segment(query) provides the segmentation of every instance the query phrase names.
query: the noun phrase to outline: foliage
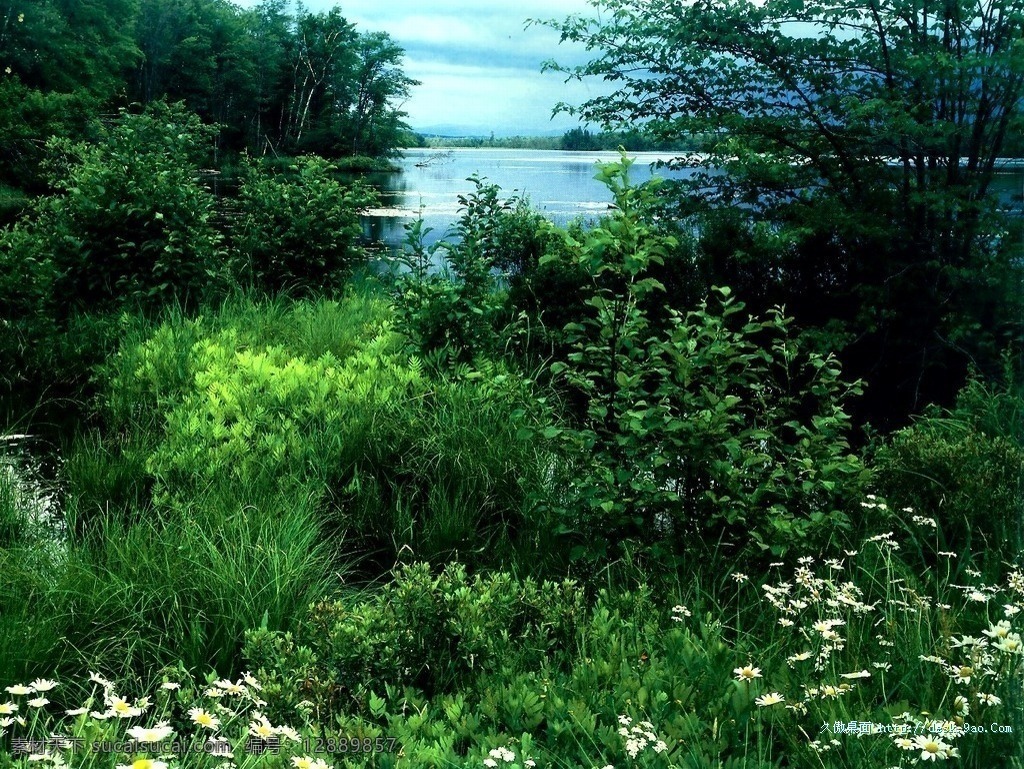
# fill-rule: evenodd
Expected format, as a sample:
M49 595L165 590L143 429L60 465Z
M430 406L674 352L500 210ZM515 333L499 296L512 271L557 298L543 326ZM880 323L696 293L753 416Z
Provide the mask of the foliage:
M269 293L285 290L307 293L338 287L367 257L358 242L362 232L358 213L376 202L376 196L372 189L359 182L346 186L338 180L333 166L322 158L306 156L298 159L288 172L271 173L259 165L249 165L239 191L239 217L233 228L234 261L239 265L233 270L241 280Z
M426 355L439 355L453 362L466 362L498 351L503 318L503 307L497 275L517 276L535 264L543 247L539 233L540 219L526 208L524 201L516 196L502 200L500 187L474 176L467 179L476 187L472 193L459 196L460 216L446 240L427 250L421 241L427 233L419 221L408 230L404 262L409 271L399 277L397 283L399 320L415 349ZM431 273L429 267L439 261L441 270Z
M809 555L762 579L735 571L733 579L696 570L696 603L674 605L645 587L632 592L602 590L592 602L581 603L580 589L572 584L515 580L502 573L470 579L456 566L434 576L424 565L404 568L381 591L315 606L310 622L293 635L258 631L247 635L246 654L263 680L271 714L289 712L303 700L330 734L396 737L404 748L399 756L374 756L382 766L475 765L490 751L504 747L526 752L539 764L562 767L611 765L721 767L896 765L931 752L976 768L1015 750L1021 663L1019 618L1024 589L1020 570L1006 573L989 585L972 576L956 586L949 572L910 572L900 560L901 541L887 533L860 542L858 551L819 562ZM1005 611L992 610L973 596L980 594ZM984 719L985 733L969 728Z
M195 179L197 163L204 150L202 143L210 132L179 106L159 105L140 115L125 114L93 144L50 143L57 156L53 162L52 182L58 193L34 201L31 210L14 229L5 232L0 246L21 269L39 271L51 315L64 318L75 310L96 310L127 306L150 307L175 300L187 303L196 300L221 278L218 266L220 238L213 227L214 199Z
M943 537L928 548L930 561L935 558L933 550L959 552L970 548L989 555L993 562L1013 557L1024 549L1024 441L1024 433L1020 432L1021 406L1020 393L1014 392L1012 383L993 391L976 379L960 394L956 407L945 411L934 409L894 435L878 450L875 460L879 490L896 506L931 512Z
M864 468L848 449L850 421L842 406L859 388L842 381L836 359L811 352L790 331L791 322L777 309L766 320L742 319L742 307L725 288L717 290L717 304L707 302L684 316L670 310L666 321L657 321L648 308L664 287L649 273L676 245L674 237L657 232L642 217L652 198L651 187L632 188L627 181L628 162L601 165L599 175L615 193L617 213L577 240L565 234L567 258L585 271L596 289L587 304L592 312L564 329L571 352L551 370L584 399L585 415L578 426L545 429L544 436L563 440L569 460L559 481L569 491L565 501L549 506L559 531L569 537L576 557L603 560L636 543L660 558L678 557L701 543L721 542L730 550L753 543L778 555L800 544L820 544L849 524L848 509L863 480Z
M1009 248L991 192L997 157L1021 123L1024 6L1017 0L977 3L880 2L794 3L787 0L678 3L669 1L591 0L600 18L577 16L552 24L566 39L598 52L594 60L575 68L558 68L570 77L602 77L617 89L568 110L602 127L637 127L662 140L704 136L703 154L678 158L678 165L703 169L666 202L666 213L674 218L711 209L711 223L740 209L754 222L758 259L746 258L745 239L726 243L709 233L706 244L753 271L749 285L736 282L728 271L711 273L709 283L772 295L758 310L785 303L801 324L840 326L830 338L856 340L843 354L848 370L870 382L867 417L893 425L931 400L950 401L972 361L993 372L1002 345L1021 336L1020 265ZM776 240L778 248L764 249L764 237Z
M582 589L568 580L562 583L513 580L508 574L469 577L464 566L452 563L436 576L426 563L400 567L393 582L357 603L350 597L314 606L304 632L316 639L316 661L308 672L314 679L304 693L297 690L288 669L268 669L268 681L279 681L282 696L311 698L321 718L330 714L325 708L366 702L370 692L412 686L430 696L455 693L498 671L539 668L552 653L563 653L586 616ZM247 636L246 654L252 664L290 663L273 651L278 642L273 632L255 631ZM339 685L348 690L343 701L333 689Z
M164 100L183 103L207 122L223 126L215 141L218 148L234 152L248 150L257 155L304 152L334 155L392 155L400 143L405 129L401 105L417 83L402 72L403 50L384 32L360 32L335 9L314 14L301 7L293 14L283 0L264 0L248 10L226 0L91 0L85 3L61 0L5 0L0 9L0 127L5 127L0 145L0 180L39 188L35 167L47 138L62 137L77 141L86 138L86 120L128 103L147 105Z
M424 558L441 559L456 553L468 560L504 559L511 554L493 545L513 545L540 536L525 516L529 499L543 483L545 462L542 450L517 437L523 422L536 419L530 381L499 367L435 378L427 375L419 361L405 353L391 323L391 309L382 299L350 294L343 302L298 303L289 308L252 304L228 308L211 318L165 323L146 339L126 344L108 369L107 405L112 428L127 430L133 437L124 448L126 462L146 451L146 476L129 485L122 497L153 481L158 501L184 503L210 490L241 506L268 496L284 500L300 496L316 499L335 536L346 536L346 546L391 565L399 552L408 548Z

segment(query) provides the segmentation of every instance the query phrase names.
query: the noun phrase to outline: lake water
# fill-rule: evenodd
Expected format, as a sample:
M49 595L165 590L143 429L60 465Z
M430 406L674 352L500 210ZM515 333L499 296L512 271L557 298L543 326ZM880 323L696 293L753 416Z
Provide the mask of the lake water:
M364 218L364 232L371 239L384 244L391 250L398 250L405 236L404 226L419 217L433 230L425 239L429 245L440 239L458 216L458 195L471 193L475 187L466 179L474 174L500 186L506 197L516 194L527 198L533 208L561 226L578 217L592 220L607 212L612 195L603 184L594 179L596 162L615 162L619 156L614 152L595 152L591 153L479 148L446 150L408 149L399 163L402 173L372 174L369 181L382 191L382 205ZM630 170L630 180L637 184L656 175L672 178L685 178L694 172L651 168L652 163L673 157L670 153L630 153L637 160ZM1021 196L1024 189L1024 168L1018 166L997 176L993 189L1005 204L1021 211Z
M514 194L528 199L530 206L561 226L578 217L594 219L606 212L613 197L606 187L595 179L596 163L618 161L616 152L596 152L590 153L479 148L446 150L410 149L399 162L401 173L372 175L369 180L382 191L382 206L366 216L366 235L395 249L400 245L405 235L404 225L420 217L433 230L426 239L429 244L437 241L458 216L458 196L472 192L476 187L466 179L475 174L500 187L506 198ZM650 165L660 159L668 160L672 154L635 153L636 162L630 169L630 181L637 183L650 179L653 174L674 178L686 178L692 171L652 170Z

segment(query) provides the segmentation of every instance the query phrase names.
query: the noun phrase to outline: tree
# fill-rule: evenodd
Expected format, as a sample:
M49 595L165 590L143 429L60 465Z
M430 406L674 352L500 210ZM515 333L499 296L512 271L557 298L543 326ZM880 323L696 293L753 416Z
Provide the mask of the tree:
M299 147L312 151L322 150L323 133L312 142L306 134L312 128L323 125L323 121L331 116L335 103L350 103L353 74L357 66L356 44L358 36L353 25L341 16L340 9L334 8L329 13L311 14L301 12L297 20L296 46L292 63L291 93L282 134L282 140L292 147Z
M618 90L566 110L606 127L639 126L662 140L706 134L704 159L688 158L706 171L697 176L674 214L713 211L707 244L709 280L735 279L766 304L785 302L801 322L820 325L841 320L849 372L866 377L885 401L878 409L897 414L954 394L970 361L997 364L1001 333L1020 335L1020 274L997 223L990 188L1006 138L1020 128L1024 84L1024 2L1020 0L839 0L830 4L800 0L695 0L590 0L603 19L574 18L552 23L566 39L602 52L591 62L565 71L570 77L601 76ZM722 234L733 234L732 244L723 245Z
M359 63L357 67L355 99L349 111L349 127L345 137L351 141L350 150L352 154L375 155L389 154L398 146L402 133L408 127L401 121L405 114L394 102L398 100L405 101L410 96L411 88L419 83L405 75L400 67L404 52L385 32L361 33L358 42Z

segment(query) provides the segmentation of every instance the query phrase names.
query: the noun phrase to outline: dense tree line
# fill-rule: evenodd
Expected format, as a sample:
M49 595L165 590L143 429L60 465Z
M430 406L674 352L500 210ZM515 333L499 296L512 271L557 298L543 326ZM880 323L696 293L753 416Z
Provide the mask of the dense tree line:
M289 11L285 0L266 0L250 10L224 0L2 0L0 14L0 177L32 183L45 141L51 136L82 137L91 116L115 113L117 107L148 104L158 100L182 101L206 122L221 125L217 149L257 154L310 152L330 156L390 154L400 142L404 127L401 106L416 83L400 70L404 51L385 33L360 31L336 9L327 12Z

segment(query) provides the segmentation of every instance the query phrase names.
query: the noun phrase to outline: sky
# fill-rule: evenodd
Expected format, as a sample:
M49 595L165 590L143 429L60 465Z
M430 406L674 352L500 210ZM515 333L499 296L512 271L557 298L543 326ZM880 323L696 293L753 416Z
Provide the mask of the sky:
M600 83L565 82L565 76L555 72L541 73L541 62L551 58L568 65L583 63L589 57L581 48L559 43L556 31L536 25L523 29L527 18L560 20L575 13L591 16L597 12L583 0L305 0L306 9L315 13L339 6L344 17L357 25L359 31L385 31L406 50L405 73L421 82L403 108L408 114L406 122L418 129L456 125L487 136L492 131L499 136L541 132L560 133L579 124L566 114L551 119L552 108L559 102L578 104L608 89ZM234 0L243 7L252 7L258 0Z

